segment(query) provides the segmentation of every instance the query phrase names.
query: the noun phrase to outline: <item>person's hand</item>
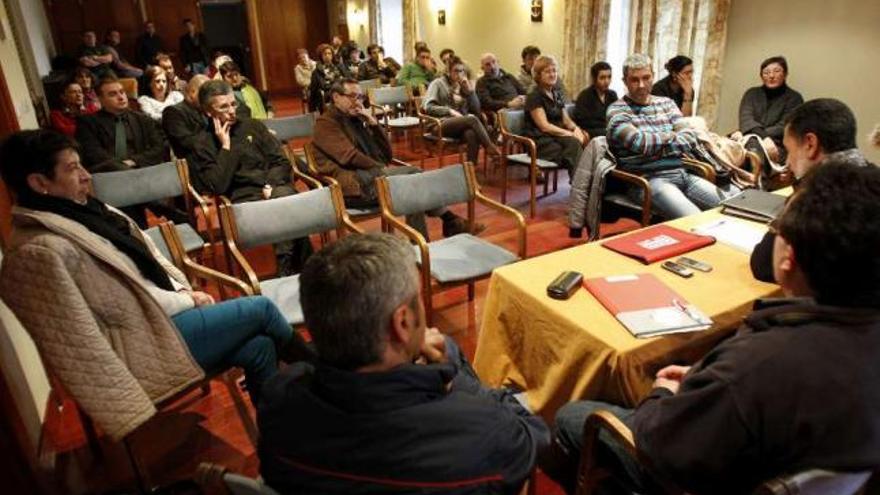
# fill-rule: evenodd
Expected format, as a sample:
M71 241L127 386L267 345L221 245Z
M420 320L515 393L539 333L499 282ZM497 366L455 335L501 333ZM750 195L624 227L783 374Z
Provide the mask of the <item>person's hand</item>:
M507 102L507 107L513 109L519 109L523 107L525 102L525 95L519 95Z
M655 388L666 388L674 394L678 392L681 383L691 367L689 366L670 365L658 371L653 386Z
M378 124L378 122L372 114L370 110L363 106L361 106L358 110L359 115L370 125L373 126Z
M453 117L461 117L462 115L461 113L454 109L451 109L450 107L450 116Z
M435 327L426 328L424 341L421 347L421 357L428 363L445 363L448 359L446 352L445 336Z
M204 292L198 291L193 291L189 293L192 298L196 307L205 306L214 304L214 299L211 295Z
M218 117L213 117L213 121L214 129L215 134L220 141L221 147L227 151L231 149L230 122L221 123Z
M469 80L465 78L458 83L463 94L464 93L470 93L472 90L471 84Z
M377 67L380 69L384 69L388 66L387 65L384 60L385 59L379 58L378 62L377 63Z
M576 126L573 132L573 136L581 142L581 144L585 146L589 140L589 134Z
M691 76L685 76L680 73L675 73L673 76L674 81L682 88L684 93L685 99L689 100L693 100L693 82Z

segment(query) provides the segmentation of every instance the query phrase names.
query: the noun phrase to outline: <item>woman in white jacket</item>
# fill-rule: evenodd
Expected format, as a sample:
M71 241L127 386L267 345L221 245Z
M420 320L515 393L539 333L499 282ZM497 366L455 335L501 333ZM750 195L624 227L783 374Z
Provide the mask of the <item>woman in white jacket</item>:
M160 66L150 66L144 71L150 86L147 89L147 94L140 96L137 101L140 107L141 111L157 122L161 122L163 110L167 107L174 105L183 101L184 97L182 93L178 91L169 89L166 72Z

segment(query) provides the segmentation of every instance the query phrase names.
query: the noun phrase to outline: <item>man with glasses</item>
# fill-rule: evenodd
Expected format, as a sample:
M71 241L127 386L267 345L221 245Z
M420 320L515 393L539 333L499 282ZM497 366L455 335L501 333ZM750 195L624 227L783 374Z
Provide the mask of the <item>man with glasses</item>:
M292 183L290 162L282 151L280 143L261 121L249 118L238 118L236 111L238 106L232 87L225 81L213 80L203 83L198 92L199 104L210 122L207 129L202 131L196 139L192 153L187 157L194 187L201 192L228 197L233 202L243 202L282 197L296 193ZM292 243L284 242L275 245L279 275L297 273L312 250L307 238Z
M344 79L333 84L329 91L332 105L317 119L313 143L318 170L323 175L333 178L339 182L348 207L369 208L378 206L375 178L381 176L420 173L420 169L394 161L391 146L383 128L363 104L364 98L357 81L353 79ZM467 232L467 221L442 207L441 209L425 212L430 216L440 217L443 222L443 233L445 237ZM427 238L427 231L423 214L407 216L407 222ZM478 223L473 230L478 231L486 228Z

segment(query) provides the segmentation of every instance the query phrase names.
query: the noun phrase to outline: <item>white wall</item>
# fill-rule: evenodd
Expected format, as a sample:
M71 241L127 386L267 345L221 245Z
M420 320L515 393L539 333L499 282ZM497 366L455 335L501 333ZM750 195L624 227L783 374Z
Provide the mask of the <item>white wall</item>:
M16 2L19 6L27 35L28 42L24 44L32 55L39 76L47 76L51 70L51 59L56 53L48 18L42 1L26 0L9 0Z
M768 2L764 0L735 0L732 4L728 27L727 47L723 70L719 120L719 131L729 131L737 127L739 101L746 88L760 84L759 65L764 58L780 54L786 56L789 66L789 85L800 92L805 98L834 97L844 101L854 112L857 118L859 147L874 161L880 160L880 150L867 145L867 136L875 124L880 123L880 98L877 93L880 79L880 0L805 0Z
M19 126L23 129L31 129L39 127L24 74L24 69L20 60L19 53L13 37L5 4L0 1L0 23L2 23L2 29L5 34L5 39L0 42L0 59L16 115L18 116Z

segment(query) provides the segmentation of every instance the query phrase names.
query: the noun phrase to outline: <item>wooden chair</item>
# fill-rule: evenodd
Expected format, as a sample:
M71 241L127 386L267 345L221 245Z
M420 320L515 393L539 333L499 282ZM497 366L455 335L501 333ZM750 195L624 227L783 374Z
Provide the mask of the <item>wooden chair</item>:
M459 163L464 163L464 154L463 149L466 144L463 140L447 136L444 136L442 128L442 119L428 115L422 110L423 97L414 98L416 113L419 120L420 134L426 150L434 149L431 155L438 158L438 168L444 167L445 149L449 147L457 150ZM424 169L424 164L425 156L423 155L420 161L420 167Z
M406 139L411 130L420 126L419 118L413 116L413 97L411 89L407 86L382 86L368 88L367 94L373 116L381 121L390 140L393 131L402 131ZM410 141L410 148L413 149L413 141Z
M381 177L376 179L383 218L390 228L397 229L414 244L420 268L428 325L433 323L433 292L462 284L468 284L468 300L474 300L474 282L490 275L494 269L526 257L526 222L520 213L485 196L480 190L471 163L465 163L418 174ZM462 234L429 243L421 234L397 217L422 212L459 203L467 203L468 226L473 228L476 201L509 217L516 223L518 231L518 255L470 234Z
M291 162L297 161L298 165L302 166L304 159L302 147L298 148L294 147L295 140L308 139L313 138L316 119L315 113L307 113L300 115L268 119L262 121L272 133L283 145L283 149L291 151L291 155L287 155Z
M308 174L322 183L328 186L336 185L338 187L338 181L332 177L320 173L317 166L317 161L315 157L315 149L314 144L308 143L305 147L305 152ZM381 212L379 206L367 208L350 207L346 206L346 211L351 220L357 223L373 219L381 216ZM409 165L397 159L392 159L392 163L399 165ZM385 224L383 220L382 225L382 231L386 230Z

